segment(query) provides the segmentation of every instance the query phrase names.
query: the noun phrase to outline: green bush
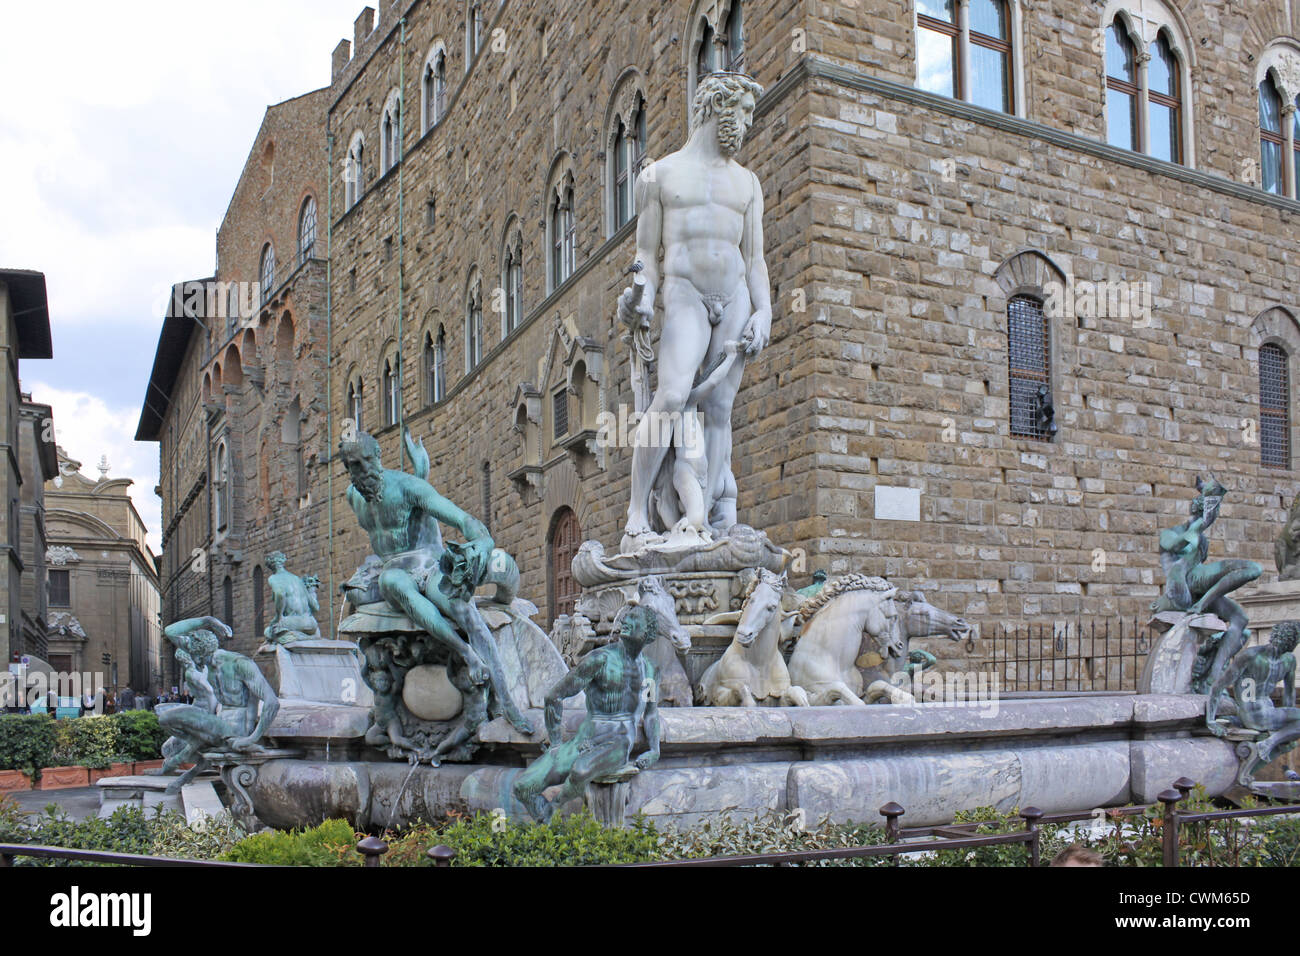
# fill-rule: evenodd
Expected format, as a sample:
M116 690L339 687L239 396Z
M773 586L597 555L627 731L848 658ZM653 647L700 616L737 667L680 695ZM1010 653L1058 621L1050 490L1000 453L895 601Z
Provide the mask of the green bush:
M169 735L161 728L158 718L154 712L146 710L132 710L114 714L107 718L115 723L119 738L119 755L123 761L143 761L160 759L162 745Z
M456 851L453 866L577 866L646 861L655 859L659 836L651 825L639 820L627 829L605 828L587 811L563 818L556 818L549 824L511 822L484 814L457 818L440 826L421 825L410 828L397 837L390 837L390 849L381 860L387 866L432 865L426 850L441 843Z
M117 759L121 751L119 726L112 716L88 716L57 721L55 750L53 758L59 766L84 766L92 768L105 768Z
M227 813L214 818L201 818L189 824L183 815L173 812L161 815L152 822L153 843L149 854L177 859L215 860L231 850L247 834Z
M355 850L356 835L346 820L328 820L314 828L284 832L268 831L245 837L221 855L220 859L233 862L256 863L284 866L334 866L361 863L359 855Z
M93 817L74 822L51 803L39 818L22 823L20 838L9 841L66 848L149 855L153 844L153 823L141 808L121 807L111 817L104 819ZM74 866L99 865L60 860L51 860L19 857L15 862L20 865L39 866Z
M691 828L667 831L660 836L657 857L664 860L786 852L796 852L875 845L885 843L883 829L876 827L835 824L825 818L810 825L792 815L774 813L766 817L734 822L726 819L710 820ZM817 861L803 865L822 866L890 866L890 858L883 856Z
M0 719L0 770L19 770L32 775L44 767L55 766L54 755L56 736L56 721L48 715L2 715Z

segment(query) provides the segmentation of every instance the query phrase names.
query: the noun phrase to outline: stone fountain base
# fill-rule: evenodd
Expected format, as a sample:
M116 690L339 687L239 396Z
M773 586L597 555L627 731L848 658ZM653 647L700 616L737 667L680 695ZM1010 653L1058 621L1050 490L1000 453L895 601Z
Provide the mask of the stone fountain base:
M829 816L836 821L878 822L878 807L895 800L906 809L905 826L949 823L957 811L989 806L1005 811L1033 804L1046 812L1082 811L1132 802L1150 802L1180 777L1190 777L1215 796L1234 786L1237 768L1233 745L1204 731L1204 697L1192 695L1115 695L987 701L958 707L947 705L787 708L678 708L662 710L662 760L627 784L625 817L641 812L660 826L691 825L725 814L740 817L802 808L810 821ZM363 830L437 819L453 810L490 812L500 806L512 817L525 818L509 794L514 778L541 748L498 719L482 729L479 763L433 767L396 763L275 760L264 763L250 791L258 817L277 827L312 825L331 817L342 817ZM582 711L565 712L566 737L581 723Z

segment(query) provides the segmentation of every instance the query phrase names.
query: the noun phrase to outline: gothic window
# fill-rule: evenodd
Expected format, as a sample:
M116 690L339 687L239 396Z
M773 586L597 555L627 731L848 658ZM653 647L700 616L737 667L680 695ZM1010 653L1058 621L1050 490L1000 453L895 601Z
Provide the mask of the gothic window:
M445 115L446 85L446 55L440 44L426 61L421 79L422 105L422 133L427 132L440 122Z
M523 289L522 268L522 234L513 231L507 239L502 256L502 289L504 297L503 330L503 337L508 336L519 324L522 318L522 293Z
M354 423L358 432L363 431L363 381L358 377L349 383L347 395L347 415Z
M697 79L714 72L714 58L716 46L716 36L714 30L707 20L701 20L700 33L700 39L696 59L696 75Z
M572 563L582 542L582 534L577 518L572 509L565 507L558 510L552 520L550 533L548 537L550 617L552 626L556 617L562 614L572 614L581 591L572 573Z
M299 220L299 265L304 264L314 253L317 225L317 212L315 198L309 195L302 205Z
M426 391L429 403L433 404L442 401L445 396L446 368L446 329L440 325L435 336L426 338L425 354L426 362Z
M400 134L401 130L400 120L401 102L399 94L395 91L390 95L381 119L380 176L384 175L394 167L400 158L401 150Z
M1050 441L1055 428L1051 416L1050 329L1042 301L1029 296L1017 295L1010 300L1008 306L1008 342L1009 362L1010 428L1012 436Z
M1121 20L1117 17L1109 26L1106 35L1107 113L1108 140L1112 145L1137 151L1141 148L1138 106L1140 91L1138 84L1138 70L1134 46Z
M1272 74L1268 73L1259 86L1259 118L1261 145L1261 188L1269 192L1280 194L1284 193L1283 157L1285 146L1282 121L1282 99Z
M472 3L469 8L466 27L467 34L467 54L466 71L469 67L481 49L485 21L482 3Z
M216 463L216 473L214 501L216 512L216 526L219 531L225 531L229 525L231 498L231 480L228 447L224 441L218 444Z
M274 288L276 264L273 246L268 242L263 248L261 255L259 272L261 304L265 304L269 299Z
M1167 32L1162 30L1150 48L1150 57L1147 69L1151 155L1170 162L1182 163L1181 116L1182 110L1178 63L1169 41Z
M743 72L745 64L745 53L742 5L741 0L732 0L723 31L726 39L726 70L734 72Z
M482 297L481 286L476 282L472 287L467 300L465 332L466 352L466 373L473 371L482 361L483 341L482 316Z
M939 95L967 100L982 107L1003 112L1014 111L1012 44L1010 11L1006 0L969 0L963 17L957 0L916 0L917 50L917 83L920 88Z
M396 360L390 359L385 362L382 377L384 425L392 425L397 423L401 400L399 379L394 366Z
M610 185L612 233L632 219L635 214L635 181L646 161L646 120L644 99L638 95L636 107L632 115L630 125L625 124L623 117L616 117L611 142Z
M550 267L551 289L559 288L572 274L575 267L575 241L574 188L572 177L568 175L552 194L549 221L550 245Z
M1260 412L1259 434L1261 449L1261 462L1265 467L1289 468L1291 463L1289 404L1290 400L1288 355L1282 347L1274 343L1266 343L1259 348Z
M346 159L344 172L345 210L350 209L358 202L364 190L364 151L365 147L363 134L358 130L354 135L349 147Z

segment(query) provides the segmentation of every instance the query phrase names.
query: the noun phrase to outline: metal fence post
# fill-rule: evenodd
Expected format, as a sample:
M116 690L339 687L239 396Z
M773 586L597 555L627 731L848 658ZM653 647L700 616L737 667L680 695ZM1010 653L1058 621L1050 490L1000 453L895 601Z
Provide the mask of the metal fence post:
M1021 809L1020 816L1024 819L1026 831L1032 835L1028 845L1030 852L1028 866L1033 867L1039 866L1040 860L1040 832L1038 828L1038 822L1044 814L1040 809L1032 806Z
M1177 804L1182 798L1178 790L1170 788L1158 794L1157 799L1164 804L1164 813L1162 829L1163 849L1163 866L1168 867L1179 867L1179 828L1177 810Z
M369 835L358 842L356 848L365 858L364 867L380 867L380 857L388 851L388 846L384 840Z
M1184 776L1175 781L1172 786L1180 792L1182 801L1186 801L1189 797L1190 792L1195 788L1196 782Z
M430 848L427 852L427 856L433 860L435 867L450 867L452 862L456 855L456 851L448 846L440 844Z
M4 854L0 854L0 868L12 867L14 856L11 854L6 853Z
M896 802L891 801L880 808L879 813L886 818L885 829L886 843L893 844L898 842L900 828L899 817L905 813L904 808ZM893 866L898 866L898 854L891 854L890 859Z

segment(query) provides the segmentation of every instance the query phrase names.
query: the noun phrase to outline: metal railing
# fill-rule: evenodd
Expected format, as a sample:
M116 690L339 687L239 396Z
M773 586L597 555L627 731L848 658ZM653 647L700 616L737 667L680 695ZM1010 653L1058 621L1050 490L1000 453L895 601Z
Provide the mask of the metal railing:
M1156 632L1136 618L1127 620L1120 618L1099 623L1095 619L1085 622L1079 619L997 626L984 664L1000 678L1002 693L1049 691L1062 692L1135 692L1146 656L1157 638Z

